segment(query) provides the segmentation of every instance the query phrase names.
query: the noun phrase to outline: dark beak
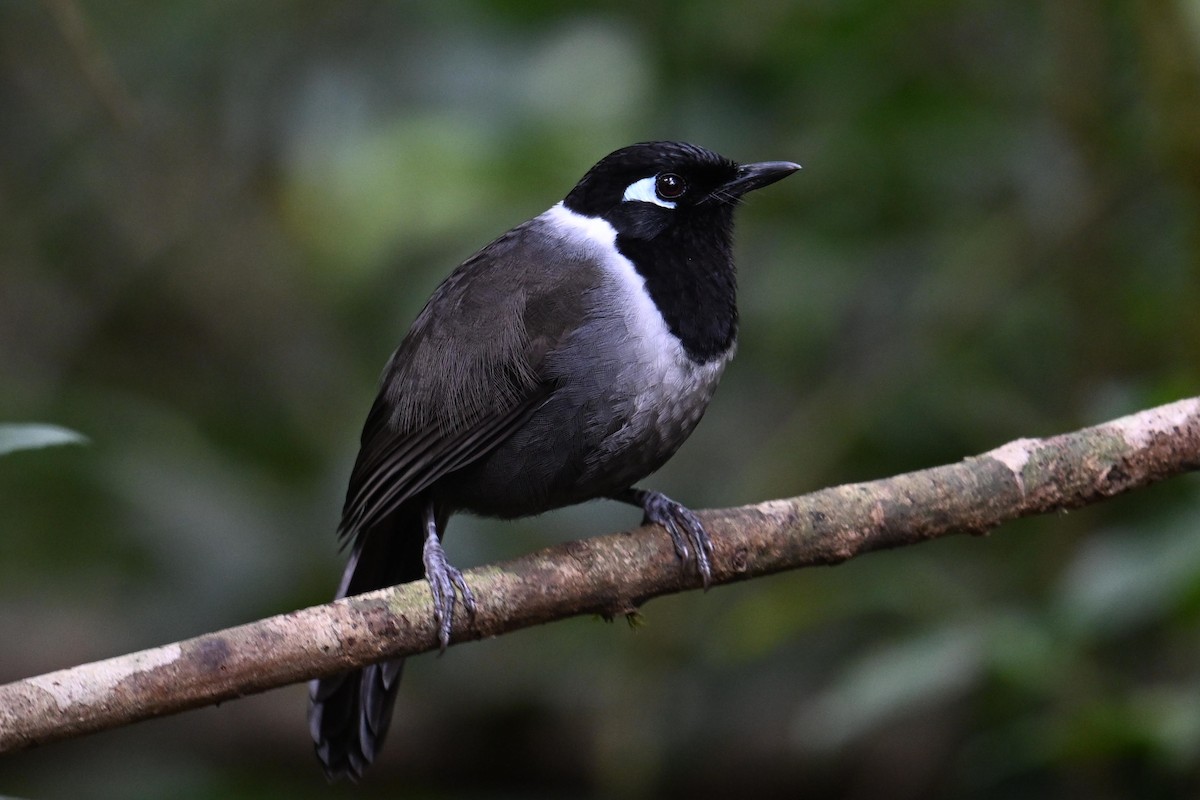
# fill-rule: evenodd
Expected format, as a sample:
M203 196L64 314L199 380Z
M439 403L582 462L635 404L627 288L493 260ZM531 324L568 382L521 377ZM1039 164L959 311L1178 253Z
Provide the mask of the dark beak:
M735 178L720 187L712 194L719 198L739 198L746 193L766 186L776 182L801 169L800 164L784 161L772 161L747 164L740 167Z

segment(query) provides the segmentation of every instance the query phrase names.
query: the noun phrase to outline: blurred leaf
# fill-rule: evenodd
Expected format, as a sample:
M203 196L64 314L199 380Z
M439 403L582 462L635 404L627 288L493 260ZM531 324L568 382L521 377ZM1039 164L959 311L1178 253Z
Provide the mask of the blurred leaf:
M793 737L807 746L838 748L922 704L937 702L953 697L971 685L979 675L983 664L984 644L979 631L966 627L954 627L874 650L848 668L838 681L798 717L793 726Z
M1170 613L1195 585L1200 573L1200 544L1193 513L1182 516L1175 525L1162 532L1149 525L1135 529L1096 535L1083 543L1062 581L1059 601L1070 630L1086 636L1109 636L1125 632L1161 619Z
M15 451L70 444L87 444L88 438L76 432L59 426L34 423L0 424L0 455L4 455Z
M1131 700L1132 712L1137 715L1157 751L1176 769L1187 769L1200 747L1200 716L1195 713L1200 706L1200 691L1195 686L1154 688L1140 693Z

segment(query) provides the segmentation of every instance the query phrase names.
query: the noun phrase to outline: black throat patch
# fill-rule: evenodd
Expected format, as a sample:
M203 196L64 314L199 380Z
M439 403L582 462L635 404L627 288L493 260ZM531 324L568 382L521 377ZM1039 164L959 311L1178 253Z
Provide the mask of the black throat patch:
M697 363L704 363L723 356L735 342L737 332L736 275L732 254L731 230L732 214L710 215L705 214L683 224L674 224L655 237L647 239L618 234L616 244L621 254L628 258L645 281L647 290L672 333L677 336L688 355Z

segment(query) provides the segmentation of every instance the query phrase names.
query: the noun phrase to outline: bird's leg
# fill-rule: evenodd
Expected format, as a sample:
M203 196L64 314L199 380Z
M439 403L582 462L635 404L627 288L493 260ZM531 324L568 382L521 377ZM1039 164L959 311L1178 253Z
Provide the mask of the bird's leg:
M613 499L641 508L644 512L643 524L657 524L665 528L671 537L677 557L685 564L693 558L705 589L709 588L711 580L711 557L713 553L712 541L696 514L686 507L659 492L630 488L609 496Z
M440 540L436 515L432 501L427 501L424 509L425 539L423 551L423 560L426 577L430 585L433 599L435 621L438 627L438 636L442 653L448 647L451 632L456 591L461 594L464 607L473 617L476 610L475 600L461 572L447 562Z

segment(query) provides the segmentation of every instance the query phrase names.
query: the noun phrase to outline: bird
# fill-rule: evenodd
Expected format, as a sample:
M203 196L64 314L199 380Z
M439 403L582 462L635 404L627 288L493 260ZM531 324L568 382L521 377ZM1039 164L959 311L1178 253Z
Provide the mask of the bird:
M456 599L473 615L475 599L461 572L448 562L442 544L448 519L456 511L511 520L602 497L640 507L644 524L658 524L670 535L678 561L707 588L711 579L713 543L696 513L657 491L634 486L670 459L698 424L737 345L738 317L732 233L735 209L745 194L778 181L801 168L789 160L739 164L704 147L677 141L652 141L620 148L598 161L558 204L509 230L462 263L438 286L387 363L363 429L337 532L350 554L335 597L340 598L422 578L429 581L440 648L449 644ZM376 756L389 728L404 661L395 659L309 682L309 722L317 754L329 779L359 779Z

